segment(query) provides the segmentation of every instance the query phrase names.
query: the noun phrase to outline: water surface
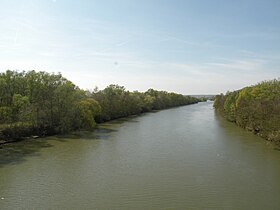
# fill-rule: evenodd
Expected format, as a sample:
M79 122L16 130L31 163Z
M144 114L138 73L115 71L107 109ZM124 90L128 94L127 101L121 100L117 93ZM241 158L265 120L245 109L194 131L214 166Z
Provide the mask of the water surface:
M264 140L216 116L212 107L212 103L201 103L152 113L136 117L114 121L101 125L99 129L92 133L82 133L61 137L52 137L45 139L39 139L7 145L0 149L0 209L234 209L280 209L280 152Z

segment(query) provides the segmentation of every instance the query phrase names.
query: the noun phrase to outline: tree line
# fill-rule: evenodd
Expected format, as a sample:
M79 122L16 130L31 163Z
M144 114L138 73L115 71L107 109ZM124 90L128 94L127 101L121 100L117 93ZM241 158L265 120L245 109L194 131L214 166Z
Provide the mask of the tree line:
M280 80L275 79L270 81L265 81L253 86L243 88L243 89L231 92L227 92L226 95L221 94L216 96L214 104L215 109L226 117L227 120L234 122L241 127L251 131L257 134L266 139L280 144Z
M12 71L8 70L0 75L0 140L12 141L36 135L42 136L65 133L75 130L86 129L92 129L98 123L151 111L190 104L197 103L199 99L174 93L170 93L165 91L159 91L152 89L142 93L137 91L132 92L127 90L122 86L116 85L110 85L103 90L86 91L81 89L58 73L53 73L30 71Z

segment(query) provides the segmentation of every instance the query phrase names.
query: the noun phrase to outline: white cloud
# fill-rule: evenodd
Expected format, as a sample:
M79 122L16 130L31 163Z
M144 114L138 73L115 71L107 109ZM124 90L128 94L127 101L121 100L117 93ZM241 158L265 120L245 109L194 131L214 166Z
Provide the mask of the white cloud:
M225 70L231 70L244 72L242 71L256 71L262 69L264 65L266 62L265 60L255 59L253 60L236 60L228 62L211 63L207 63L207 65L214 67L221 68Z

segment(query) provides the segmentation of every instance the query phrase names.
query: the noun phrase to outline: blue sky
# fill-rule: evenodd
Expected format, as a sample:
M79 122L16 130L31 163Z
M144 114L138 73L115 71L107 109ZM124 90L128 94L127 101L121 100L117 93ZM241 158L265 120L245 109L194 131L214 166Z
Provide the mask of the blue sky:
M280 0L274 0L203 0L98 0L82 0L78 1L66 0L0 0L0 71L10 70L29 70L33 69L51 72L60 72L67 78L82 88L91 89L97 86L101 89L112 83L123 85L130 90L138 90L143 91L149 88L171 91L186 94L214 94L241 88L261 81L280 77Z

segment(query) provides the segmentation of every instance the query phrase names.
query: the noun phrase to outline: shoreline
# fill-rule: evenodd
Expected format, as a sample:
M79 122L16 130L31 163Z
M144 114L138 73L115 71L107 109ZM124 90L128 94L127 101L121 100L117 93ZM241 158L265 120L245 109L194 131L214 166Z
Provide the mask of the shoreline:
M15 139L10 141L8 140L0 139L0 150L3 145L16 143L21 142L32 139L44 138L53 136L58 135L66 135L70 134L74 132L85 131L93 132L97 127L99 125L103 125L101 124L111 122L115 120L126 119L132 117L137 117L147 113L156 113L156 112L170 109L175 108L197 104L202 102L197 102L195 103L194 103L178 106L171 107L163 109L156 110L152 110L147 112L145 112L138 114L130 115L125 117L121 117L117 118L102 122L96 123L96 127L91 130L87 130L83 129L79 130L74 130L64 133L59 133L48 135L34 135L26 137L22 137L19 139Z

